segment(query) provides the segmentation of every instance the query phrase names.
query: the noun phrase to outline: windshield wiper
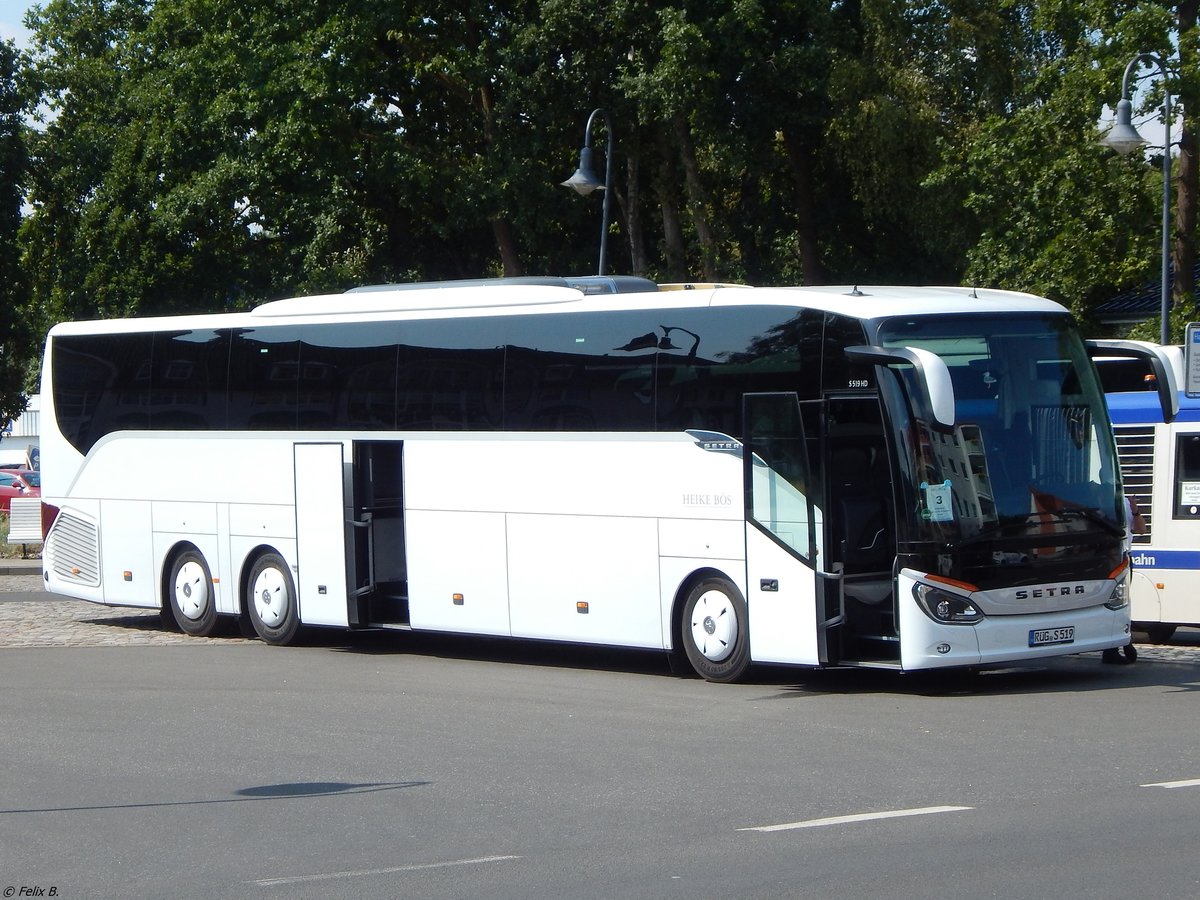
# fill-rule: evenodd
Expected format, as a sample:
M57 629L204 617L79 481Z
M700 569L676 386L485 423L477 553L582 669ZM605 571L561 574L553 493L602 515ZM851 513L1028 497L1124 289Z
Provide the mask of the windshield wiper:
M1104 516L1097 510L1084 507L1071 506L1056 510L1053 514L1063 519L1072 517L1081 518L1100 527L1114 536L1124 537L1125 533L1123 528Z
M1117 537L1124 537L1125 532L1120 526L1105 517L1096 510L1083 507L1069 506L1049 512L1030 513L1019 519L1012 518L987 525L971 536L960 538L956 543L962 548L985 542L999 542L1003 543L1019 541L1029 536L1029 529L1056 522L1064 523L1073 519L1082 519L1099 527L1106 532Z

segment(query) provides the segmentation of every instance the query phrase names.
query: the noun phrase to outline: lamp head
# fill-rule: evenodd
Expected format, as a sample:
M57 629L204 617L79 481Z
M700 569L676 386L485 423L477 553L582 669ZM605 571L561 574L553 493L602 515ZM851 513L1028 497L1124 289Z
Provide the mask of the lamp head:
M1127 155L1147 143L1131 123L1131 102L1127 99L1123 99L1118 102L1116 113L1116 121L1106 135L1102 138L1100 143L1114 150L1122 155Z
M569 179L561 183L561 186L571 188L581 195L587 195L596 190L605 190L606 184L595 175L593 164L593 151L591 147L585 147L581 150L579 167Z

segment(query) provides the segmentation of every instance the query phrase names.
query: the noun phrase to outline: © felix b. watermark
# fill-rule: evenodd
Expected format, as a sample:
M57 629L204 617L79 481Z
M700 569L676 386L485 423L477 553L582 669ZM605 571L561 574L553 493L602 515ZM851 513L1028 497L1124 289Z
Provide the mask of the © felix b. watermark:
M8 885L3 890L3 898L28 897L55 897L59 896L58 890L57 886L20 885L20 886Z

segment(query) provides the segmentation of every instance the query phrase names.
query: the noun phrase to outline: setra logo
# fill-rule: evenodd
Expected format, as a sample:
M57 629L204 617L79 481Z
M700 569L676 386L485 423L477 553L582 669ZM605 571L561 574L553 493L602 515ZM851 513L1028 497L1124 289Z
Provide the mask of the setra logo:
M1054 586L1024 590L1016 590L1015 598L1021 600L1068 596L1069 595L1086 593L1086 586L1081 584L1069 585Z

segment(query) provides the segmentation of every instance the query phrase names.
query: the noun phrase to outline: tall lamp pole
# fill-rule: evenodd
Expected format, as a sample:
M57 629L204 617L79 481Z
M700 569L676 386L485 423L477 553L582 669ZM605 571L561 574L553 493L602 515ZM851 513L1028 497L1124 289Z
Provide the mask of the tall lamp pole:
M1168 76L1163 56L1152 53L1140 53L1129 62L1123 76L1121 98L1117 106L1115 123L1101 142L1121 154L1126 155L1148 143L1131 123L1130 79L1134 69L1144 63L1157 66L1162 76L1164 97L1163 105L1164 123L1162 224L1162 259L1160 313L1161 320L1160 343L1166 345L1170 343L1170 331L1169 320L1171 303L1170 256L1171 107L1171 100L1167 80Z
M603 109L598 108L591 113L586 123L584 145L581 150L579 166L573 175L560 185L573 189L581 195L587 195L596 190L604 190L599 256L598 275L605 275L609 216L613 172L612 167L614 151L614 132L607 114ZM604 182L599 180L593 169L593 151L591 145L592 126L597 118L602 120L607 131L606 170Z

